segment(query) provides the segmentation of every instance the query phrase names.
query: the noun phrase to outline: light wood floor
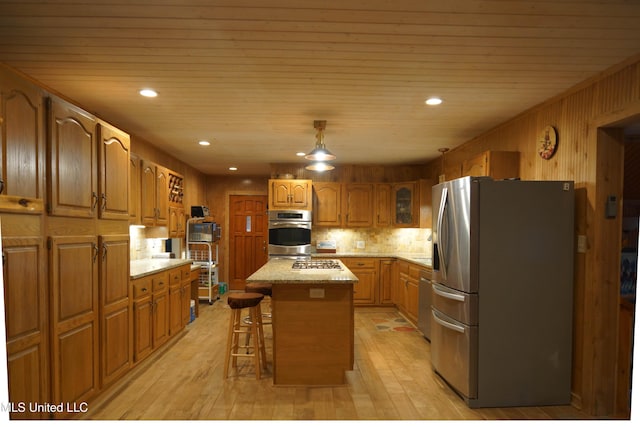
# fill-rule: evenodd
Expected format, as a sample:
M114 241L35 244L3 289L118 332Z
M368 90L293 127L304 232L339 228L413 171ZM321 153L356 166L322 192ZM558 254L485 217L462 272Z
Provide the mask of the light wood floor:
M250 359L241 359L238 371L223 381L223 357L230 309L222 299L212 305L200 304L200 318L187 327L187 332L169 349L142 369L136 369L117 387L90 404L90 409L82 418L97 420L157 420L161 419L184 420L471 420L494 419L584 419L589 418L571 406L551 407L471 409L431 370L430 345L418 332L379 331L375 324L400 317L396 310L385 308L357 308L355 314L355 367L347 375L348 385L333 387L273 387L270 371L257 382ZM271 357L270 326L266 326L267 356Z

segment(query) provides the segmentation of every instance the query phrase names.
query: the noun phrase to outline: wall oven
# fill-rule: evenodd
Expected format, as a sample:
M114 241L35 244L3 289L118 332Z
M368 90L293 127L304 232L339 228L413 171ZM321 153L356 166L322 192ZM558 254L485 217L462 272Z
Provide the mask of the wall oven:
M309 257L311 252L311 211L303 210L284 210L280 211L268 211L269 225L269 242L268 249L269 257Z

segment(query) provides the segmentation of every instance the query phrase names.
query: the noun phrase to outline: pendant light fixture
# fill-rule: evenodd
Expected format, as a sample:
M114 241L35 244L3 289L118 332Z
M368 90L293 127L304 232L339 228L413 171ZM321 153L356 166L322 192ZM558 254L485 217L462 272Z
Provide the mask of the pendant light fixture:
M326 149L323 132L326 127L326 120L314 120L314 127L317 131L316 136L316 145L314 149L305 156L305 159L314 161L315 162L305 167L305 169L315 171L325 171L335 169L332 165L325 163L325 161L336 159L336 156Z

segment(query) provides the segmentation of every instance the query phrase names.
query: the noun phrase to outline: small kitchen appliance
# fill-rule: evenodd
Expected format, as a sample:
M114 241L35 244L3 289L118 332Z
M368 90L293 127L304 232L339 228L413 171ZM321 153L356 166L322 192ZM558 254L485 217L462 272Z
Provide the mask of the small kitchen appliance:
M193 222L189 221L187 225L188 225L188 242L217 242L220 238L221 230L217 223L213 222Z

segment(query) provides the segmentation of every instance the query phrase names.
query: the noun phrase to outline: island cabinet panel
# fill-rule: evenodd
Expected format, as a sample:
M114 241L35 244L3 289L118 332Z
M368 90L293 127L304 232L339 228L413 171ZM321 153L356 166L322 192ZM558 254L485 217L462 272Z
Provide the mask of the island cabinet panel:
M101 345L101 386L108 385L128 371L132 364L133 353L132 344L132 332L133 322L130 305L129 266L129 235L100 236L99 246L101 251L100 258L100 305L101 321L100 325Z
M353 346L354 335L353 300L353 292L351 284L277 283L273 285L272 296L274 354L274 385L334 385L346 383L345 371L352 370L354 361Z
M47 313L47 294L44 264L46 259L42 237L16 238L4 237L2 241L3 270L5 295L7 362L9 393L9 402L23 402L27 405L49 401L49 373ZM11 412L11 419L49 419L49 413Z
M44 201L44 172L45 150L43 103L42 93L37 87L19 78L0 67L0 211L11 211L29 213L39 213L43 211Z
M342 196L342 186L340 183L326 182L317 182L313 184L313 224L319 226L342 226L341 206Z
M129 193L130 181L129 177L130 167L130 144L129 135L105 123L99 123L97 127L99 146L99 217L103 219L129 220Z
M52 368L52 398L54 402L85 402L99 390L99 339L98 258L99 254L96 236L64 236L50 238L50 276L51 292Z
M48 210L51 215L89 218L95 217L98 200L98 189L97 150L95 140L95 118L78 108L62 100L50 98L48 103L49 117L48 127L49 151L49 159L50 163L48 171L49 203Z

